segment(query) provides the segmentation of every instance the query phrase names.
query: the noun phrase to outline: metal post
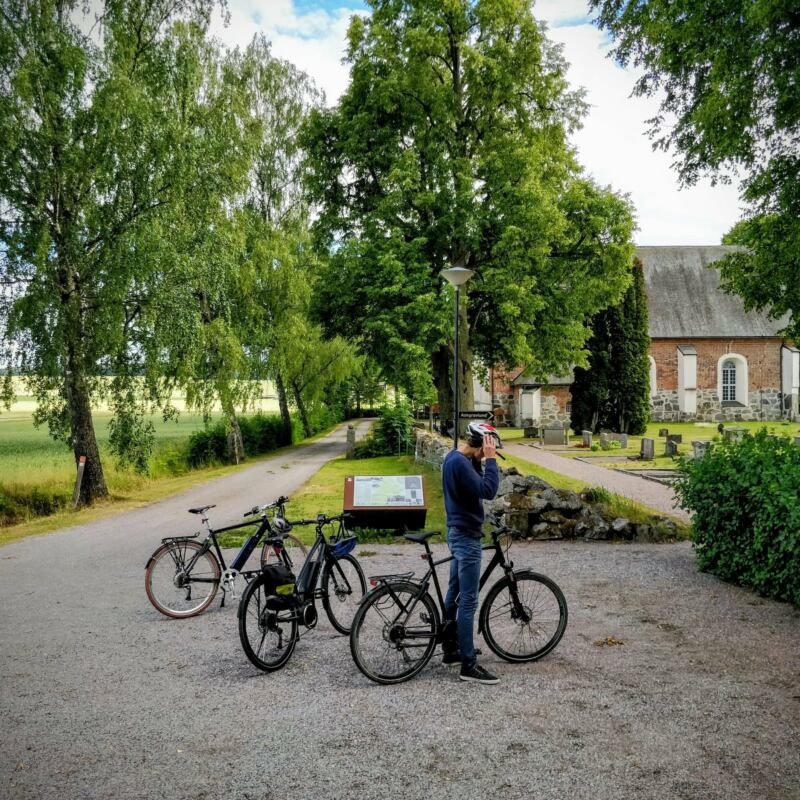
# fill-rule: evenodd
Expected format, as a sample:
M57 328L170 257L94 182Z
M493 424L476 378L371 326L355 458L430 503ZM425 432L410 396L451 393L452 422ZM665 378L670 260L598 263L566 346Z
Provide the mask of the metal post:
M453 431L454 449L458 449L459 429L459 367L459 304L460 298L459 287L455 286L455 325L454 348L454 401L453 410L454 424Z

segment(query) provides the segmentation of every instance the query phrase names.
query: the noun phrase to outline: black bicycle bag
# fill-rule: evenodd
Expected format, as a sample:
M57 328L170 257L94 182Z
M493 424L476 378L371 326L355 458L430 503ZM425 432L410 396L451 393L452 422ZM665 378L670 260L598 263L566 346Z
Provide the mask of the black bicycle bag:
M273 609L288 608L295 604L296 594L295 576L291 570L282 564L272 564L263 568L262 572L265 594L270 596L267 601L267 607Z

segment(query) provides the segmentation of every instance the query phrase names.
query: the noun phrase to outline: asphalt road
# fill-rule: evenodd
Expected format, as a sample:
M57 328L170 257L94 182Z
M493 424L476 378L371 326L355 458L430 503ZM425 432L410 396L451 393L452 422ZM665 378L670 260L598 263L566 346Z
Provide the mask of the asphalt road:
M800 612L695 572L690 545L618 545L578 542L545 542L513 547L515 563L534 567L558 580L570 604L570 622L560 647L539 663L508 665L487 652L483 659L502 679L496 688L464 684L436 658L414 681L392 688L373 685L353 666L347 642L324 620L301 641L286 668L274 674L259 673L240 651L234 604L188 620L167 620L150 606L143 591L144 563L162 536L192 528L186 507L215 500L214 522L234 521L248 505L291 490L343 445L333 440L291 452L287 471L277 458L153 506L79 528L21 541L0 549L0 798L237 800L425 798L648 799L790 800L800 798ZM366 574L421 568L417 545L359 546Z

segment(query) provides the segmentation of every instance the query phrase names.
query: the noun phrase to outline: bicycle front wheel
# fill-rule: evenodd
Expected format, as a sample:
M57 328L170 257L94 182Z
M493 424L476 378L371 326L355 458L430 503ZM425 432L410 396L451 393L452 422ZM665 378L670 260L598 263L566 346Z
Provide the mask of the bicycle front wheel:
M351 653L359 670L372 681L382 684L394 684L406 681L420 672L432 656L440 627L438 610L427 591L415 602L420 586L409 581L399 581L381 585L369 593L362 601L354 617L350 634Z
M211 604L218 590L221 574L220 566L214 554L198 542L190 540L179 540L162 546L153 553L146 568L145 577L145 586L147 597L156 609L165 615L174 618L185 618L200 614ZM188 566L199 551L201 553L189 572Z
M492 587L481 608L480 615L480 628L487 644L494 653L509 662L526 662L540 659L554 649L564 634L568 617L567 603L561 590L555 582L543 575L527 570L514 572L515 579L511 581L505 576Z
M349 634L354 615L366 591L366 582L360 565L356 559L349 554L327 560L321 576L322 600L323 606L332 625L340 634Z
M282 563L297 572L303 564L308 553L308 548L303 544L299 538L292 534L288 534L284 541L282 550L288 558L288 563L286 563L283 557L278 555L279 549L276 545L268 543L263 544L261 554L261 569L272 564Z
M244 651L248 658L255 666L264 671L275 671L287 663L293 652L297 638L297 621L294 609L274 609L276 598L269 593L265 578L261 576L252 580L243 593L238 610L239 636Z

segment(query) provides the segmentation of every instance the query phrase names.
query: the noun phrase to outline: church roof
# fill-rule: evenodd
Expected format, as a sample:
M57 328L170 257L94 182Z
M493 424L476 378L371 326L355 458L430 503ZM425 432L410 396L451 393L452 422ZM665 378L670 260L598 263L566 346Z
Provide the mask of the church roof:
M649 336L655 338L776 337L789 322L789 315L773 321L764 313L745 311L742 300L736 295L728 295L719 288L719 271L709 266L724 256L740 248L729 246L654 246L636 248L636 255L643 262L649 314Z

